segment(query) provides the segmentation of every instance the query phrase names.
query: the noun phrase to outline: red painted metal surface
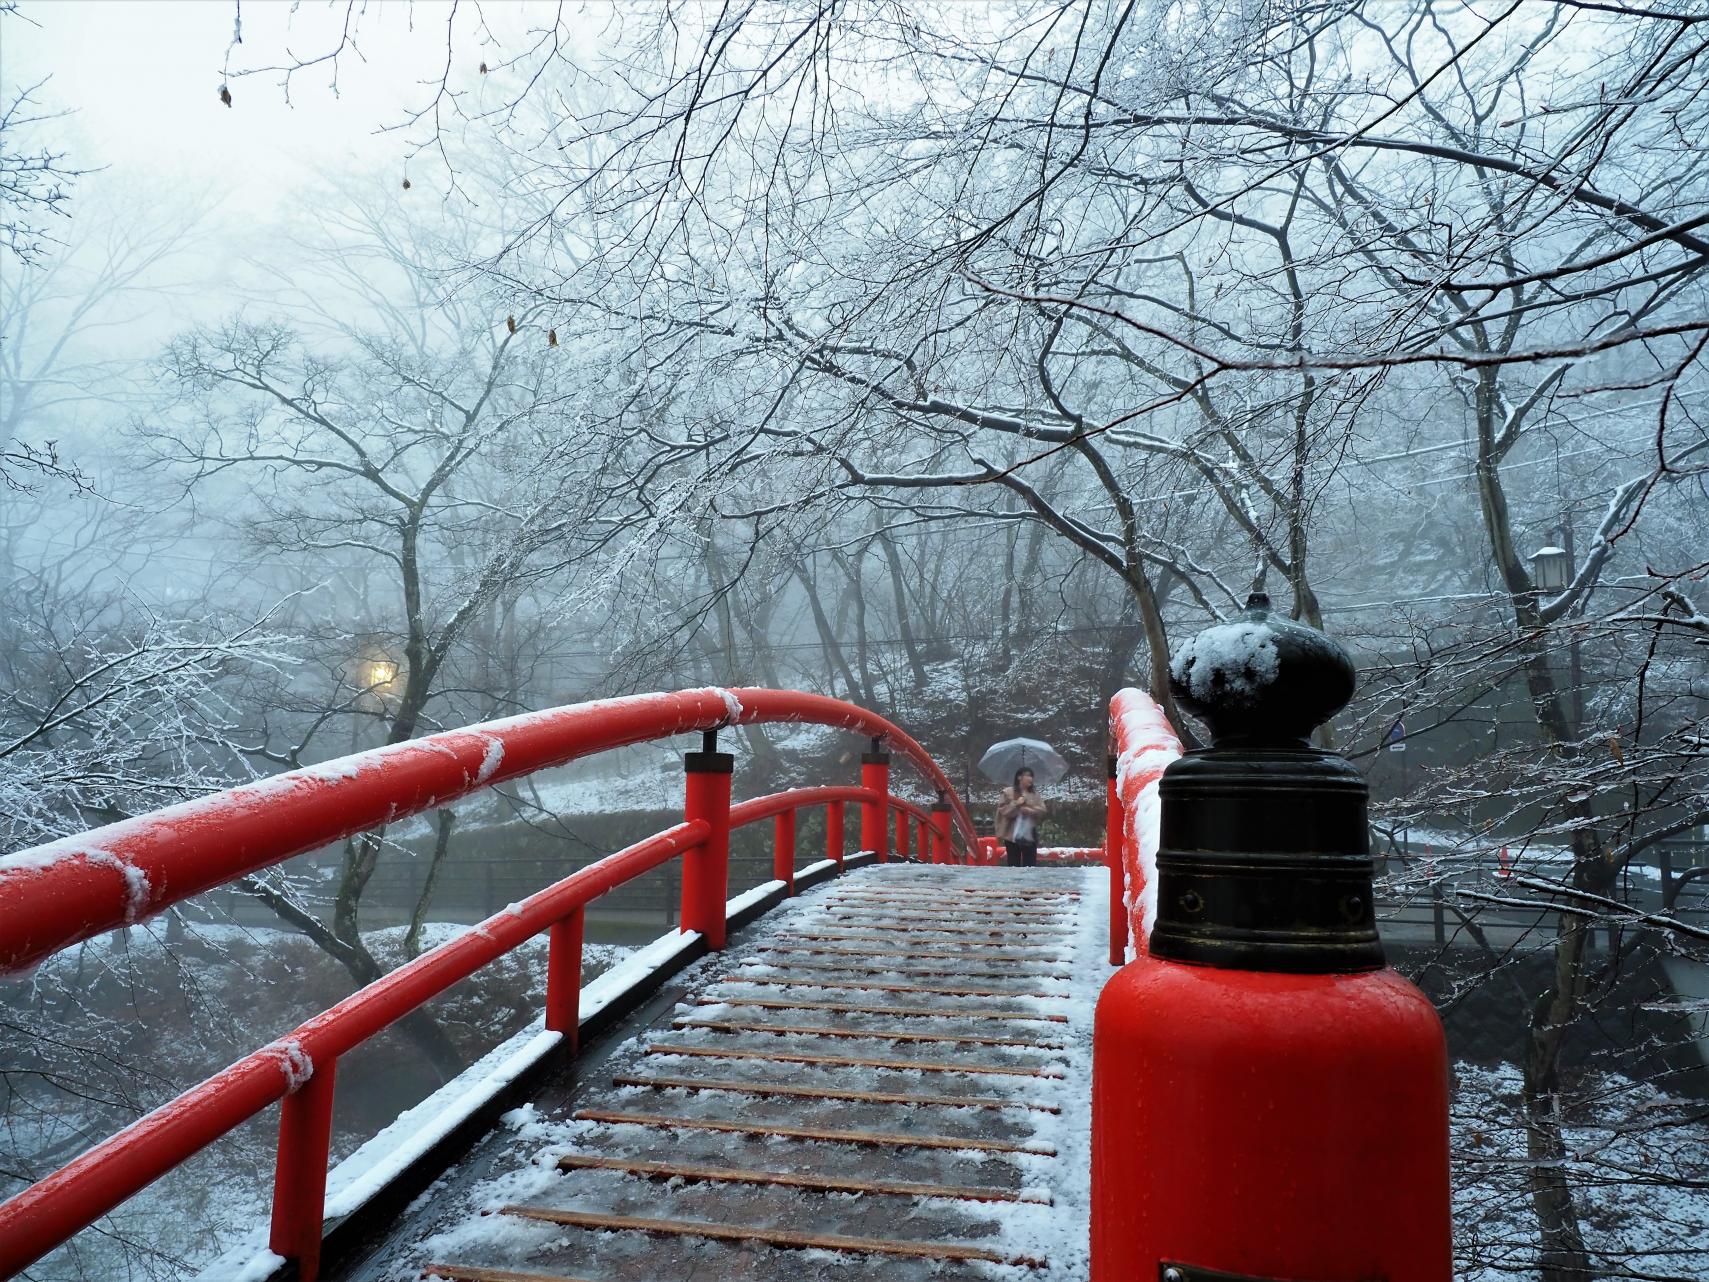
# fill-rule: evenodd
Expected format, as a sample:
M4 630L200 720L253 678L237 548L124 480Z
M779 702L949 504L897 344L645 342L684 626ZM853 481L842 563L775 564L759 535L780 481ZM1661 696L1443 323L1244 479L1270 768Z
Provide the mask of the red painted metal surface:
M577 907L550 927L544 1024L546 1029L563 1035L572 1053L576 1050L579 1039L580 996L585 925L585 908Z
M317 1275L321 1250L324 1205L332 1131L336 1059L314 1064L309 1080L298 1090L284 1098L281 1111L269 1246L274 1253L297 1261L300 1275L311 1280Z
M713 951L722 950L726 942L726 913L731 817L732 774L725 754L711 754L716 760L710 768L697 768L693 763L698 754L690 754L685 780L685 819L704 825L708 836L684 855L681 886L680 931L701 933Z
M1447 1058L1441 1023L1426 996L1390 970L1350 975L1290 975L1189 965L1145 956L1127 965L1106 986L1097 1009L1094 1064L1092 1282L1126 1282L1159 1276L1159 1262L1184 1263L1246 1276L1346 1282L1380 1277L1392 1282L1450 1282Z
M941 803L932 807L930 817L930 823L932 839L931 862L935 864L951 862L950 839L950 809L947 804Z
M488 786L622 745L738 724L804 721L884 739L918 768L933 787L950 791L964 843L974 842L974 824L942 771L913 739L883 718L840 700L795 691L709 688L593 702L514 717L365 752L198 799L0 859L0 972L24 968L71 944L151 916L190 896L357 833L422 812Z
M869 753L862 758L861 785L877 798L863 803L861 810L861 849L876 852L880 863L889 862L890 852L888 807L890 766L888 754Z

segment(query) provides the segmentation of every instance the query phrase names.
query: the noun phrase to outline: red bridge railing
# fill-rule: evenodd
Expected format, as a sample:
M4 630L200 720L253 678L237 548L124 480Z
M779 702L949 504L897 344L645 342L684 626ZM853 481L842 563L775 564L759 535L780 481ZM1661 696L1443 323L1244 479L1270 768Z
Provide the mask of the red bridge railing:
M730 830L773 819L775 878L795 890L795 814L804 807L826 806L828 858L842 863L844 807L860 806L862 847L888 859L892 812L904 854L914 827L915 848L935 862L977 862L973 823L947 777L919 744L882 717L837 699L791 691L713 688L595 702L535 713L393 745L206 797L0 859L0 971L22 969L69 945L152 915L195 894L361 832L428 810L480 789L615 747L696 731L708 734L707 751L689 754L685 822L583 868L392 972L83 1153L66 1166L0 1205L0 1277L10 1277L276 1101L282 1101L270 1249L295 1263L304 1282L318 1275L337 1061L345 1054L498 958L545 931L549 936L544 1026L574 1049L579 1025L584 913L590 901L682 855L682 930L699 932L713 949L724 946ZM847 729L875 741L863 760L861 786L804 788L730 805L730 758L712 749L712 734L729 725L798 721ZM888 758L882 740L918 766L941 799L930 810L890 795Z
M1158 785L1166 766L1182 755L1182 744L1159 704L1145 691L1125 687L1112 697L1109 708L1110 759L1104 856L1110 872L1109 961L1120 966L1127 958L1130 938L1135 949L1141 952L1156 909L1156 865L1161 807Z

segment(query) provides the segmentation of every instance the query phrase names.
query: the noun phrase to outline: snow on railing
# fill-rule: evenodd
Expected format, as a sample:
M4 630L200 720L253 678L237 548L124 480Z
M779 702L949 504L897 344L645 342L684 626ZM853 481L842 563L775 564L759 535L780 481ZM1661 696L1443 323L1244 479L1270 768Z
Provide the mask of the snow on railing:
M917 822L918 849L934 862L975 862L978 843L970 817L946 776L919 744L883 718L842 701L802 692L715 688L602 701L531 714L382 748L204 798L0 860L0 969L19 969L73 943L138 920L199 892L345 837L428 809L495 783L621 745L733 724L790 721L841 727L887 742L919 766L941 799L930 811L889 794L888 754L868 753L862 775L882 785L799 789L730 805L728 756L690 753L687 821L584 868L404 965L107 1139L0 1206L0 1276L10 1278L161 1176L276 1102L282 1101L270 1247L312 1282L319 1268L336 1065L340 1057L531 938L549 932L544 1028L574 1051L580 1027L584 914L587 903L681 855L685 859L682 923L715 949L724 945L730 829L770 818L775 821L774 873L794 893L796 813L805 807L827 807L827 862L842 865L844 805L860 806L863 845L888 859L891 812L901 833ZM696 770L722 784L695 789Z
M1155 700L1139 689L1123 688L1112 697L1109 714L1112 754L1106 841L1111 880L1111 964L1121 964L1142 949L1156 915L1156 867L1161 811L1158 785L1165 768L1182 754L1180 739Z

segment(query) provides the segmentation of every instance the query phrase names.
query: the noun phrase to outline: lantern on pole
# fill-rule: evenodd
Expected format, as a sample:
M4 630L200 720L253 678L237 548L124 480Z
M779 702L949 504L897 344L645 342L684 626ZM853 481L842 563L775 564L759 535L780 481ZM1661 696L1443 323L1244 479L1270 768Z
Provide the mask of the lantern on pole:
M364 662L362 672L365 688L372 690L380 690L391 685L396 680L398 673L398 665L396 661L383 657L375 657Z
M1539 549L1531 555L1533 583L1540 592L1554 596L1565 590L1571 582L1575 572L1572 553L1564 548L1551 544Z
M1193 638L1174 658L1171 683L1178 702L1207 723L1213 743L1172 763L1162 777L1157 919L1146 950L1112 978L1100 998L1095 1023L1091 1282L1257 1282L1264 1280L1451 1282L1447 1054L1441 1022L1426 996L1385 965L1375 925L1365 779L1351 762L1311 745L1310 734L1352 697L1355 670L1345 650L1321 632L1270 614L1265 596L1254 593L1243 616Z

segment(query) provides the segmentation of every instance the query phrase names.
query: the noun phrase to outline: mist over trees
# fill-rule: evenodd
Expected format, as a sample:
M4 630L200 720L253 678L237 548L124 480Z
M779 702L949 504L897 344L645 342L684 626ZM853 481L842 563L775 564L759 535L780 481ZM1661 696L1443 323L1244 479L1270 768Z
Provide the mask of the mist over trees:
M1190 738L1167 689L1170 650L1258 592L1349 645L1362 667L1359 696L1329 734L1371 777L1390 910L1437 902L1480 960L1447 980L1447 1005L1509 987L1528 1020L1511 1090L1464 1131L1518 1136L1498 1163L1471 1138L1456 1156L1469 1201L1502 1188L1527 1209L1461 1223L1466 1276L1693 1278L1709 1260L1704 1211L1678 1211L1684 1249L1603 1225L1607 1189L1702 1187L1693 1103L1638 1036L1586 1066L1587 1029L1634 1014L1619 985L1648 966L1706 961L1709 477L1709 20L1688 3L1326 3L664 4L585 12L542 6L444 15L445 54L396 128L397 172L330 174L245 245L209 247L205 207L132 202L57 141L50 83L0 89L0 562L8 583L0 689L0 831L9 850L253 777L532 707L697 683L802 686L869 704L911 728L960 780L994 732L1042 725L1075 762L1078 796L1101 797L1105 702L1123 684L1148 687ZM414 855L385 833L348 842L327 877L287 867L246 889L361 984L387 969L363 914L377 871ZM293 50L234 46L224 72L236 114L259 95L325 93L400 16L338 2ZM7 1069L5 1092L61 1119L14 1135L4 1172L23 1179L95 1124L65 1105L65 1082L101 1076L88 1051ZM412 956L464 824L444 811L425 847L430 870L407 912ZM790 779L797 749L751 727L739 746L757 781ZM57 997L8 1014L38 1049L61 1014ZM458 1061L442 1027L410 1030L443 1075ZM127 1081L97 1117L132 1115L159 1092ZM1494 850L1512 851L1515 876L1490 879ZM540 799L513 791L506 813L537 815ZM1536 909L1517 938L1496 926Z

